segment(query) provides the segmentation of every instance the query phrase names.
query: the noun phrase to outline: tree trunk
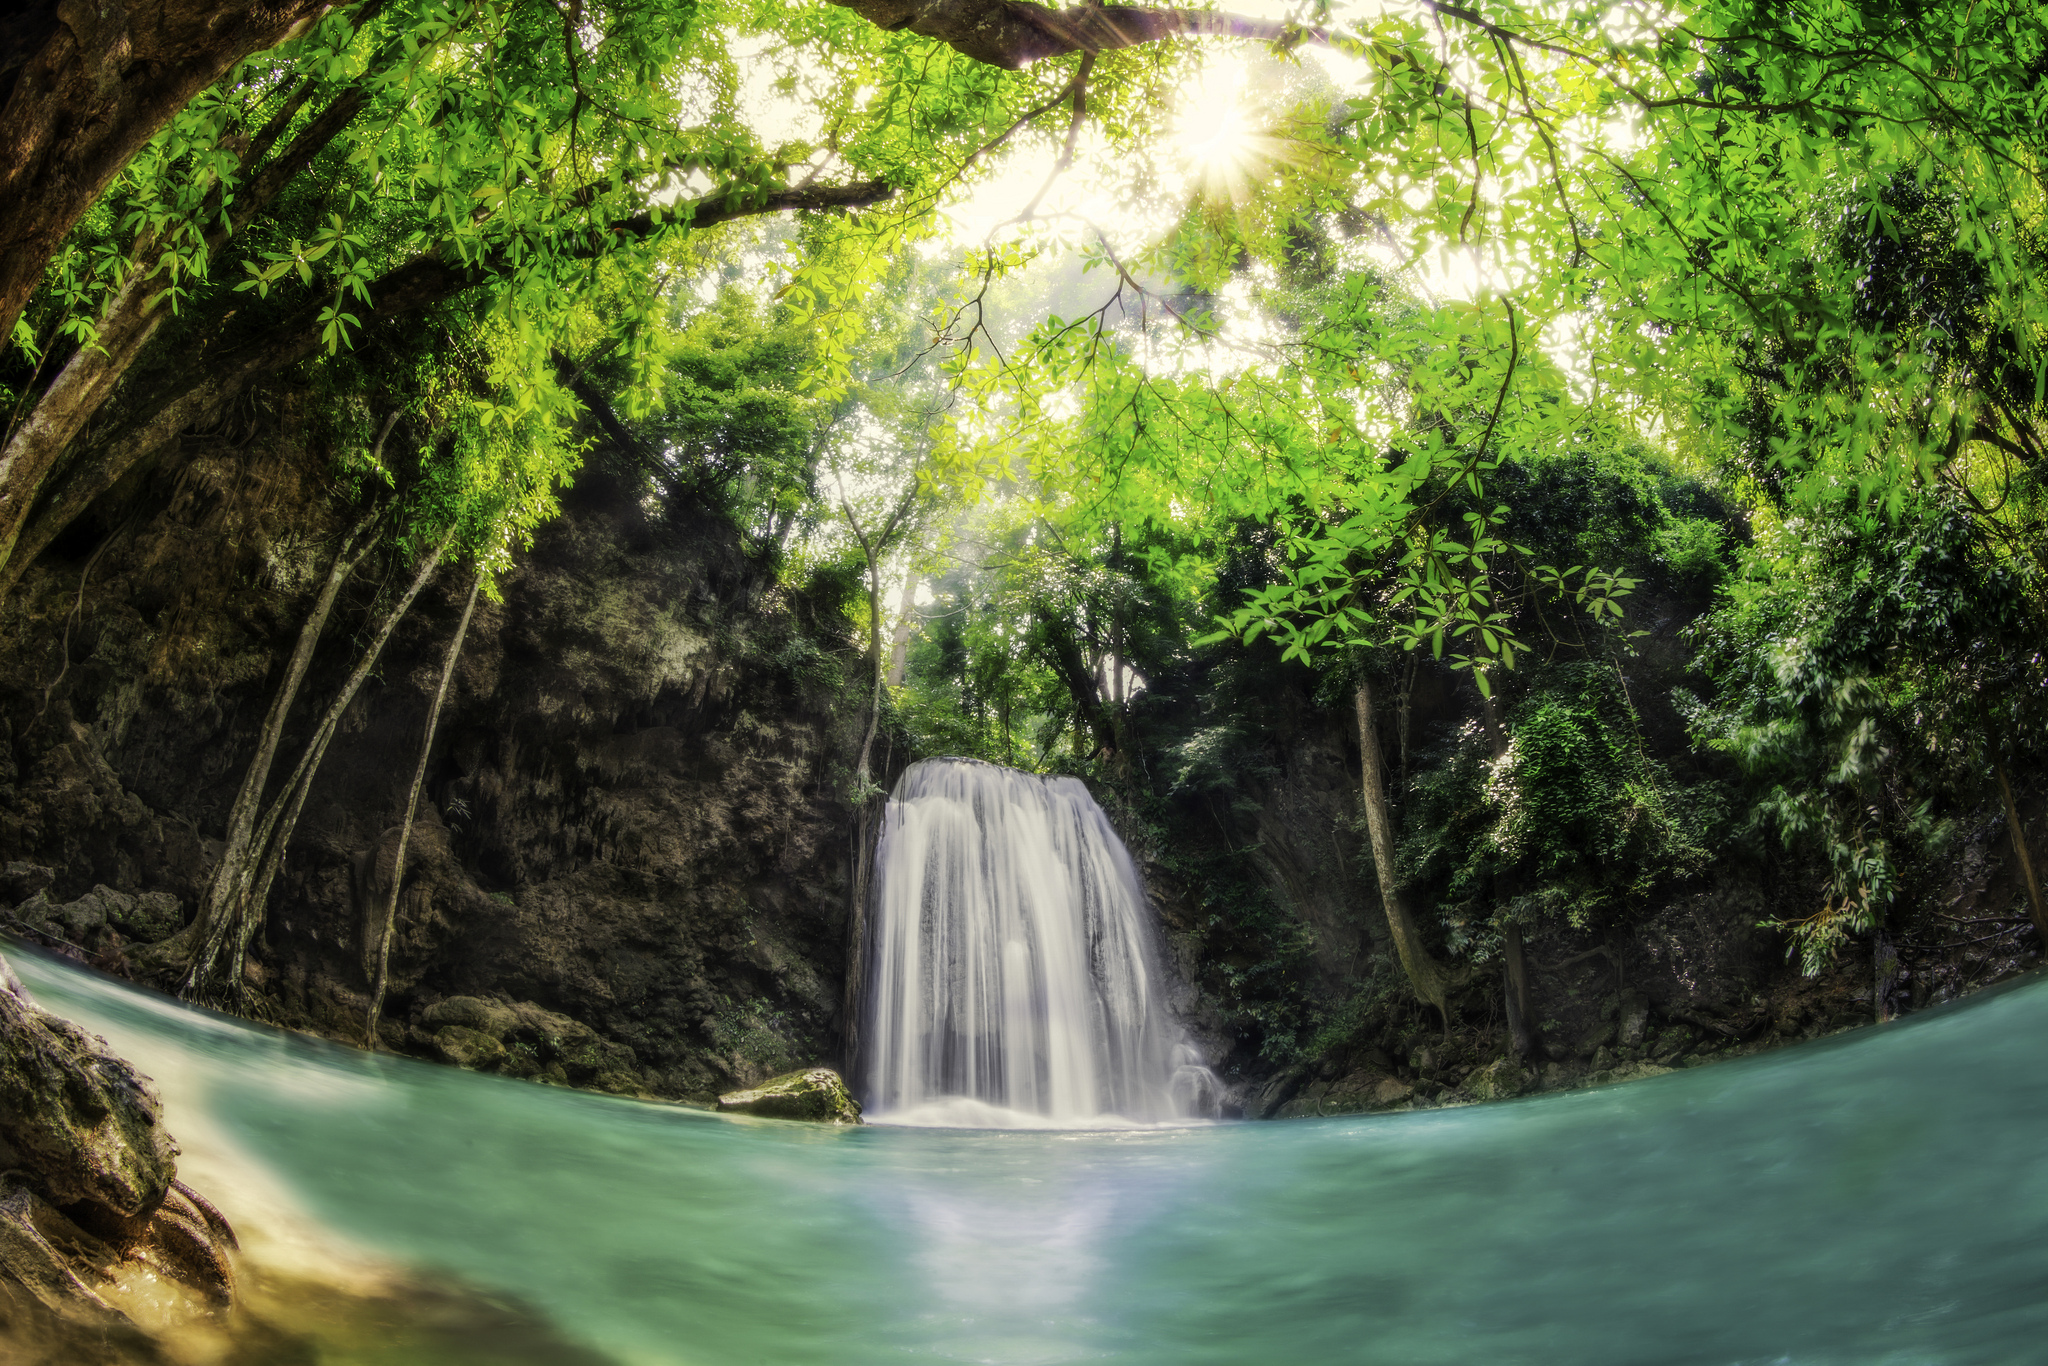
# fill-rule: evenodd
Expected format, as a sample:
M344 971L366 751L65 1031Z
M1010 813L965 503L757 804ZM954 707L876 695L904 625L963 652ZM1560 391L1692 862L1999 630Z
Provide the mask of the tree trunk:
M887 683L890 688L902 687L907 671L907 650L914 628L914 611L916 604L916 589L919 581L916 571L907 572L899 602L899 614L893 629Z
M1121 748L1115 724L1103 705L1097 671L1090 666L1069 622L1054 608L1040 604L1035 610L1052 664L1064 683L1075 706L1077 717L1100 752L1117 753Z
M222 923L242 901L257 863L249 850L284 724L294 703L338 593L373 540L368 535L376 513L357 522L338 549L320 593L302 628L285 673L259 732L258 745L229 814L223 853L194 920L203 941L217 948Z
M1367 818L1369 838L1383 906L1400 961L1417 998L1438 1009L1448 1031L1448 996L1457 979L1432 957L1424 943L1419 928L1401 898L1397 884L1392 821L1384 785L1383 765L1374 722L1370 684L1362 678L1356 689L1355 703L1362 756L1362 796Z
M1082 3L1060 11L1025 0L832 0L887 31L905 30L943 42L974 61L1007 69L1019 69L1045 59L1069 53L1119 50L1179 37L1230 36L1291 46L1304 42L1328 42L1328 36L1320 29L1296 23L1203 10Z
M1520 924L1510 920L1505 927L1505 1003L1512 1050L1519 1059L1528 1060L1535 1051L1533 1030L1529 1022L1530 1006L1526 961Z
M155 284L166 256L155 249L163 234L151 231L133 245L134 264L98 318L93 343L78 347L0 450L0 570L5 570L47 480L59 469L76 438L108 402L131 367L173 312L161 302L166 289ZM245 175L290 120L287 111L251 145L235 171L231 211L223 215L219 186L197 215L205 224L205 251L215 252L256 217L353 119L367 103L367 93L359 87L337 97L274 159L252 175Z
M243 856L260 860L257 873L244 895L224 908L215 923L202 931L198 921L177 936L144 950L145 962L186 965L178 994L191 1000L214 991L223 972L229 972L227 992L238 997L241 991L241 966L249 943L262 919L270 887L281 865L313 779L343 716L374 668L385 645L419 593L430 582L456 531L452 525L433 549L423 557L411 583L386 617L321 721L289 779L260 822Z
M1512 871L1496 879L1494 893L1499 908L1495 914L1501 918L1504 943L1504 1003L1512 1049L1517 1057L1527 1061L1535 1051L1534 1031L1530 1022L1531 1006L1521 924L1512 918L1512 907L1519 877ZM1495 696L1491 691L1482 692L1482 726L1487 735L1492 756L1497 763L1508 755L1512 744Z
M856 786L864 790L871 781L871 747L878 730L884 687L884 661L881 649L881 631L879 569L874 552L868 554L868 602L870 611L869 642L869 658L872 670L872 683L870 713L856 768Z
M31 0L7 30L18 46L0 53L0 347L5 345L64 239L130 159L190 101L247 56L289 38L323 13L345 6L326 0L161 0L154 4L67 4L59 0Z
M403 881L406 856L419 797L426 776L438 722L473 612L483 576L480 569L472 584L464 609L449 647L439 684L428 714L418 762L409 791L395 856L381 935L377 948L377 964L366 1026L366 1044L373 1052L377 1048L379 1019L387 988L390 948Z
M1994 758L1994 767L2008 823L2009 834L2018 860L2029 898L2030 914L2042 944L2044 955L2048 955L2048 903L2044 903L2043 891L2032 861L2022 819L2003 763Z

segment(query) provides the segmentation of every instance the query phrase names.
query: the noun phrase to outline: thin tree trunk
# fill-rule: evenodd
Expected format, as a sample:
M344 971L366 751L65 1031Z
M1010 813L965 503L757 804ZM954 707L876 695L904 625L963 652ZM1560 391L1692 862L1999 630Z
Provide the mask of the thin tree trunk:
M1506 988L1504 996L1512 1050L1518 1058L1526 1060L1534 1053L1533 1030L1529 1022L1530 1005L1526 961L1520 924L1510 920L1505 927L1505 968Z
M2028 893L2031 917L2041 939L2044 954L2048 954L2048 903L2044 903L2043 891L2033 863L2021 816L2003 762L1994 758L1994 767L2008 823L2009 833Z
M1504 956L1504 1002L1512 1050L1519 1059L1527 1060L1533 1055L1535 1045L1522 927L1512 917L1512 904L1518 879L1514 872L1497 879L1494 892L1501 909L1496 913L1503 918ZM1510 751L1511 742L1494 693L1482 692L1482 723L1495 762L1504 759Z
M428 714L418 762L409 792L394 861L381 936L377 949L377 965L366 1027L367 1046L374 1051L377 1047L379 1019L388 984L388 963L405 868L405 862L418 802L428 767L439 718L473 613L483 575L480 569L473 582L454 636L449 647L439 684Z
M453 526L422 560L409 587L388 614L324 716L286 784L261 820L245 857L261 857L258 874L244 896L230 905L202 939L196 922L179 936L154 947L150 957L176 963L189 949L191 956L178 993L189 999L211 990L220 968L236 969L261 919L270 887L281 864L313 779L343 715L374 668L381 651L414 600L432 578L454 535ZM230 990L239 993L241 978L238 970L230 981ZM222 954L231 941L233 949Z
M293 655L260 730L257 750L246 769L244 779L229 813L224 849L194 921L200 937L217 946L216 926L243 899L257 859L249 850L281 734L341 588L374 541L368 534L378 514L373 512L354 525L337 551L325 583L300 632Z
M1397 706L1397 733L1400 777L1402 791L1406 792L1410 771L1410 743L1412 727L1413 692L1419 666L1419 654L1410 652Z
M867 562L870 617L870 657L874 673L869 717L856 768L852 837L853 864L849 903L848 969L844 993L846 1064L850 1071L857 1067L861 1040L859 1017L865 992L868 904L871 889L876 838L877 795L868 791L873 786L870 766L872 743L878 731L885 670L880 645L879 574L875 551L845 502L841 507L861 544Z
M919 581L916 571L907 572L899 603L899 615L893 629L887 684L890 688L902 687L907 671L907 650L914 628L913 614L916 603L916 589Z
M1382 903L1400 961L1417 998L1438 1008L1448 1032L1448 996L1454 978L1427 950L1418 927L1399 894L1396 875L1393 827L1385 790L1382 760L1373 717L1373 704L1369 681L1361 679L1356 689L1355 702L1362 757L1362 796Z
M856 784L864 790L871 780L870 758L873 741L878 731L884 688L884 661L881 649L881 631L879 569L874 551L868 552L868 596L870 612L870 642L869 657L873 669L870 714L856 769Z

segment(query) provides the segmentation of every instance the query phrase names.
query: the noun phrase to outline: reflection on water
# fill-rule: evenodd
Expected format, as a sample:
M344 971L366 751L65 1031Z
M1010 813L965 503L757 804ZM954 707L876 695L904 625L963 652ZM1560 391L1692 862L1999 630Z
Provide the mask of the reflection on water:
M577 1339L626 1363L1192 1363L1343 1362L1412 1364L1926 1366L2035 1362L2048 1356L2048 984L2030 982L1945 1011L1805 1048L1600 1091L1412 1115L1095 1132L820 1127L730 1118L474 1076L196 1016L119 984L23 954L16 966L45 1005L86 1022L165 1083L172 1126L238 1223L267 1217L237 1203L266 1188L360 1250L518 1297Z

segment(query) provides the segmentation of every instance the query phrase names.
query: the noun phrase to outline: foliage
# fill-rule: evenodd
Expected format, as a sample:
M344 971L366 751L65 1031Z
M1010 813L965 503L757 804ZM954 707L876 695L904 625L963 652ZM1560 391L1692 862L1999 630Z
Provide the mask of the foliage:
M1786 525L1760 540L1726 606L1698 625L1703 660L1719 689L1714 703L1694 703L1690 720L1700 740L1734 756L1756 786L1755 825L1826 870L1818 909L1786 925L1808 973L1817 971L1850 936L1881 924L1912 883L1912 870L1940 852L1951 831L1939 808L1971 803L1982 792L1987 758L2039 750L2043 737L2036 590L2024 565L1995 556L1953 496L1938 489L1916 501L1910 518L1892 521L1836 507L1832 515Z
M1574 929L1605 928L1648 905L1654 893L1704 873L1724 820L1716 785L1681 786L1645 749L1620 676L1607 664L1570 661L1539 671L1511 713L1511 742L1498 758L1488 758L1478 726L1468 726L1452 741L1447 755L1418 778L1403 851L1404 873L1416 883L1440 889L1452 949L1464 950L1507 918L1532 926L1560 923Z

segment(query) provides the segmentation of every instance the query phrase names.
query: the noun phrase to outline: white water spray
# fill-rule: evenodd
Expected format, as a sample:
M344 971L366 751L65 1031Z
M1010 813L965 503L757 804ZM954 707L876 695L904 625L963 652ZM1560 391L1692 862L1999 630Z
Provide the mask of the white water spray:
M1073 778L1045 778L975 761L936 758L909 767L886 806L877 854L861 1069L868 1115L886 1122L992 1127L1153 1123L1216 1113L1217 1081L1167 1013L1147 901L1133 860L1084 786Z

